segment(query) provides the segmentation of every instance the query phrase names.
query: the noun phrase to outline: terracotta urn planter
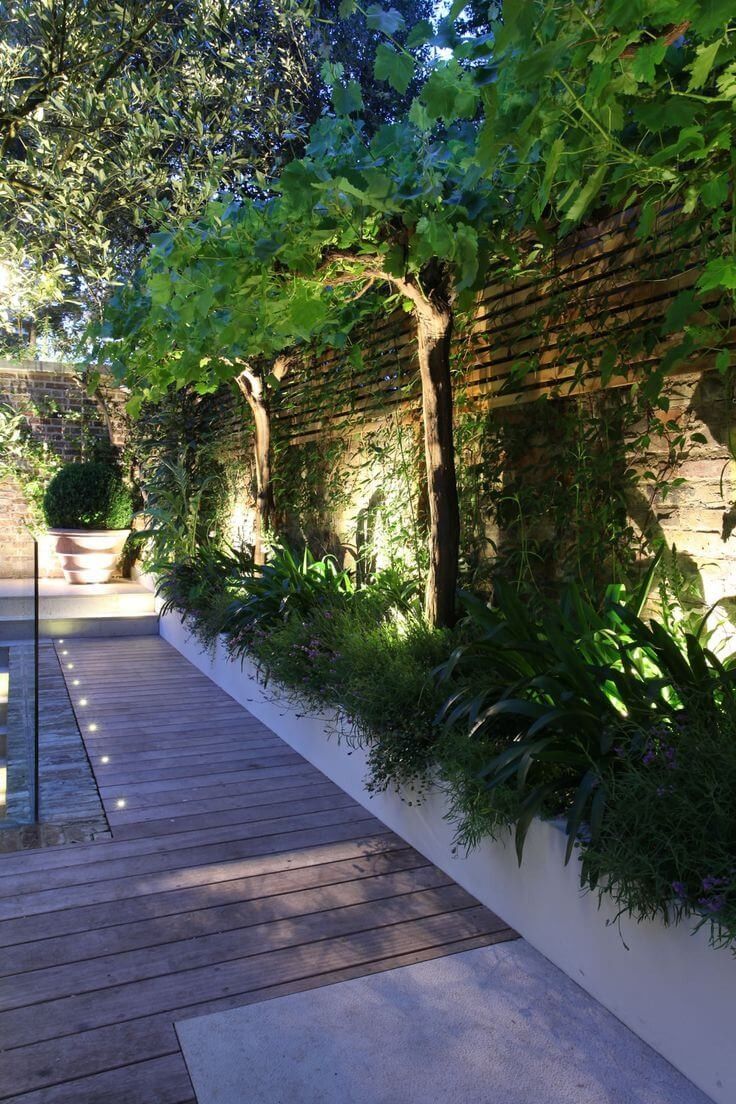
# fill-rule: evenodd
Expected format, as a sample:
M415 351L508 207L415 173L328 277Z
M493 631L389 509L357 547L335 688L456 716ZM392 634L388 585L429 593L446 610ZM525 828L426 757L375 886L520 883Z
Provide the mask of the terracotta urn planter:
M111 578L131 529L99 530L88 530L57 528L48 530L49 534L55 538L55 550L60 559L65 580L72 584L82 584L107 583Z

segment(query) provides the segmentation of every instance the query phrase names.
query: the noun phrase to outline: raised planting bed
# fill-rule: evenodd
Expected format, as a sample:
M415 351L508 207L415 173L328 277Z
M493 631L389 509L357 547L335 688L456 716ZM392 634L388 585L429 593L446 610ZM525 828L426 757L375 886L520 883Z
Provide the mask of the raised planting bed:
M688 923L669 928L658 922L637 923L627 916L617 920L613 907L580 889L576 861L564 866L566 838L559 825L538 821L530 828L520 869L511 840L488 840L468 855L455 853L445 797L439 788L430 791L418 805L414 794L391 791L373 796L365 789L366 753L337 739L335 714L306 712L272 682L264 688L252 663L229 659L222 643L210 655L195 639L177 614L169 613L160 618L160 634L210 678L387 825L521 933L531 943L718 1103L731 1104L736 1100L736 1049L733 1045L732 1015L736 1002L736 957L728 950L710 948L706 930L692 934Z

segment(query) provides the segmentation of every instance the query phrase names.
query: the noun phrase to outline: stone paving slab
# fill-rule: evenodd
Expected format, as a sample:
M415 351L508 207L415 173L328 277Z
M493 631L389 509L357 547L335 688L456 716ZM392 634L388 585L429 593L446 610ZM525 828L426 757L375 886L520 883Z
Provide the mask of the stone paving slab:
M178 1036L200 1104L708 1104L705 1095L527 943L522 940L460 953L377 975L177 1023Z

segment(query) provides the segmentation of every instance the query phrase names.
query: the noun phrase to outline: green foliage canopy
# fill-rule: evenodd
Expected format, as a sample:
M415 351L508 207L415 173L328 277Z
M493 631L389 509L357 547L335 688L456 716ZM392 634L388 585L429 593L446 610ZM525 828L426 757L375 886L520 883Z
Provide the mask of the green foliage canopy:
M383 126L371 138L358 115L362 102L356 85L341 83L342 69L332 67L333 97L344 113L324 117L312 129L305 157L292 161L272 184L274 195L266 200L210 202L203 218L176 231L157 233L149 259L134 284L122 289L109 306L97 351L112 360L118 377L148 400L172 387L191 385L210 391L237 373L239 361L272 357L300 342L318 341L339 347L347 344L351 328L364 311L351 287L383 286L386 277L420 282L423 268L435 260L452 270L458 292L472 290L483 267L478 224L491 221L496 207L495 192L472 160L473 129L462 124L440 139L409 120ZM394 291L388 293L388 306L395 304Z
M0 7L0 164L0 255L34 277L54 277L46 291L47 303L61 303L65 313L101 305L111 281L134 268L151 231L164 221L175 223L196 215L219 188L251 188L255 171L272 168L301 149L310 114L320 111L313 92L315 67L306 38L308 10L295 0L156 0L151 5L141 0L71 0L65 3L12 0ZM17 313L35 313L41 305L29 298L16 304Z
M282 218L281 202L275 199L264 201L212 201L201 219L175 232L157 233L149 258L134 283L121 289L109 303L103 324L94 330L97 355L106 360L117 377L134 391L128 407L135 414L142 400L157 401L169 390L191 386L204 394L238 376L245 364L260 363L269 384L269 366L278 354L292 349L298 342L319 339L326 345L344 346L361 308L340 288L325 292L313 282L292 273L290 265L303 258L303 247Z
M309 127L330 101L320 70L325 59L344 60L353 78L364 79L378 33L356 17L343 23L337 18L337 0L153 0L64 0L12 0L0 6L0 228L0 256L16 273L12 313L22 320L45 315L56 322L85 309L99 309L113 280L134 270L153 230L198 216L212 196L227 191L242 197L257 191L256 172L271 172L302 151ZM394 116L401 99L393 90L374 85L367 97L371 126ZM409 24L427 16L430 0L396 0Z
M473 131L470 125L460 123L438 136L417 110L412 117L381 127L373 137L367 135L358 114L360 107L359 90L336 84L334 102L342 112L322 119L313 127L305 156L287 165L276 185L281 197L284 216L291 227L302 227L302 256L293 255L290 264L328 286L340 271L349 282L351 273L356 283L366 279L411 280L421 286L423 270L432 262L446 267L457 292L467 292L475 287L489 248L488 237L481 241L479 227L489 236L500 213L495 189L484 177L473 156Z
M659 205L676 195L687 210L712 211L723 205L729 192L736 93L736 48L733 6L726 0L616 0L603 6L584 4L551 5L540 1L509 0L503 7L503 20L495 24L487 58L496 78L480 89L485 117L478 141L478 160L514 194L518 215L526 221L552 216L565 229L596 209L642 203L643 230L651 229Z
M724 345L736 288L734 201L736 98L736 20L729 0L617 0L604 4L549 4L541 0L507 0L487 39L457 40L454 61L470 57L483 118L475 155L484 172L512 202L514 228L529 231L529 240L548 244L583 221L613 211L622 211L635 220L639 240L656 242L663 233L693 242L694 281L677 296L657 336L680 335L668 354L654 370L654 391L668 369L697 348L711 350L721 371L728 369L731 357ZM457 110L458 90L439 111L445 118ZM442 66L429 80L424 95L443 70ZM444 68L446 81L452 62Z

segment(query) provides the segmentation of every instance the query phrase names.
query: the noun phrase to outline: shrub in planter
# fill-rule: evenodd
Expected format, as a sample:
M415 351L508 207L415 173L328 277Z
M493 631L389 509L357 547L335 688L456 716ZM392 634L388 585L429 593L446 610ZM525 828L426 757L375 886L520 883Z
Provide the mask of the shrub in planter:
M60 556L65 577L71 583L95 583L108 581L118 560L128 535L133 511L132 497L116 467L100 462L66 464L52 479L44 497L44 514L51 533L56 537L56 551Z
M431 675L432 668L448 656L453 642L449 630L436 630L417 618L398 623L387 611L377 616L377 596L368 589L358 590L349 606L324 606L305 616L292 616L279 623L256 629L248 644L248 652L255 657L264 672L317 708L326 705L338 708L342 716L341 735L368 749L369 779L367 784L369 791L381 791L393 786L412 785L419 792L434 773L434 746L438 731L433 722L442 698Z
M53 529L64 528L90 530L120 530L129 528L132 519L133 507L131 493L125 486L118 470L111 465L99 462L65 464L53 477L45 493L43 506L47 524Z
M521 862L525 835L535 815L566 815L569 859L581 828L595 839L601 825L612 778L629 757L646 753L653 726L673 732L675 744L682 720L696 712L716 727L724 717L736 717L736 658L721 662L691 633L676 639L655 620L646 623L639 616L650 580L625 604L613 589L602 613L595 610L575 588L537 617L509 590L499 586L499 606L492 611L471 597L465 600L476 632L470 642L459 647L441 671L443 679L456 684L441 713L448 727L464 721L472 744L500 744L485 764L476 767L476 776L492 800L494 792L515 784L520 802L515 818L517 852Z
M236 651L239 646L246 647L254 632L282 622L293 616L304 617L317 608L345 606L355 594L353 581L348 571L340 569L333 557L315 558L307 548L299 558L289 547L276 546L268 562L251 575L242 579L241 594L232 604L223 628L230 635Z

